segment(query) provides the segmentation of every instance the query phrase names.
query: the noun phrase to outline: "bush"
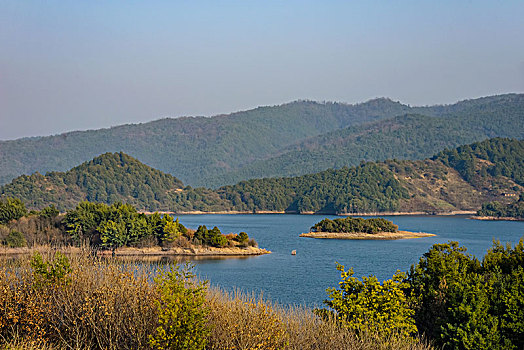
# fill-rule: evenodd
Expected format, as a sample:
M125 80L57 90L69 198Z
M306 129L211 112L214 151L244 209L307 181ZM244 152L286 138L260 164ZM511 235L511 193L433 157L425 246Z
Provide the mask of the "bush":
M155 281L159 290L160 296L160 300L155 301L158 311L158 321L159 325L155 331L154 335L150 336L150 345L156 349L203 349L205 348L209 331L207 323L207 316L209 311L204 304L207 287L207 283L193 280L195 276L191 272L187 264L185 269L181 269L177 266L171 266L169 271L162 271Z
M386 280L381 284L375 276L365 277L361 281L353 276L354 272L351 268L346 272L343 265L337 264L337 268L341 273L342 280L339 284L339 289L333 288L326 289L330 299L323 302L336 312L337 319L346 327L355 331L359 334L371 333L389 336L394 335L404 339L409 339L418 332L413 317L413 310L409 308L407 298L402 289L406 286L402 282L406 275L398 271L391 280ZM325 310L318 310L317 314L326 316Z

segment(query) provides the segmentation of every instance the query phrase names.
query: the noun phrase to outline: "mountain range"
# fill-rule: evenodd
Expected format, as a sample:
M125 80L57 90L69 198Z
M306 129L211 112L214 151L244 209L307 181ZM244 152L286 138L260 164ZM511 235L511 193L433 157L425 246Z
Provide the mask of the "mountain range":
M31 209L40 209L52 204L62 211L73 208L79 202L84 200L111 204L119 201L129 203L144 211L160 210L181 213L196 212L242 212L255 213L266 212L343 214L401 212L446 213L457 211L477 211L485 201L500 200L507 202L509 193L517 197L524 189L524 141L505 138L495 138L451 149L447 149L423 160L389 160L378 162L363 162L356 166L325 170L320 172L294 177L251 179L213 190L208 188L184 186L182 182L171 175L152 168L123 153L105 153L66 172L51 172L45 175L37 174L19 176L10 183L0 187L0 197L19 197Z
M0 184L6 184L19 175L26 174L64 171L106 152L123 152L154 168L176 176L187 185L215 188L253 178L297 176L329 169L339 169L358 164L362 161L378 161L388 159L424 159L443 149L495 137L524 138L524 94L506 94L459 102L455 104L421 107L413 107L381 97L361 104L325 103L298 101L278 106L262 107L247 111L212 117L193 117L169 118L141 124L122 125L106 129L70 132L59 135L0 141Z

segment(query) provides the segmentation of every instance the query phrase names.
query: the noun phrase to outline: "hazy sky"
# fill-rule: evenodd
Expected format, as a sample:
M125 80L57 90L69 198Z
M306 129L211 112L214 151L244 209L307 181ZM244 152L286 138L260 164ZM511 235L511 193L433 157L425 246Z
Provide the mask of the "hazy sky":
M0 139L12 139L27 136L54 134L70 130L106 127L126 123L143 122L167 116L196 115L212 115L303 99L324 100L354 103L382 96L413 105L452 103L458 100L508 92L524 92L524 1L398 1L303 1L128 1L0 0Z

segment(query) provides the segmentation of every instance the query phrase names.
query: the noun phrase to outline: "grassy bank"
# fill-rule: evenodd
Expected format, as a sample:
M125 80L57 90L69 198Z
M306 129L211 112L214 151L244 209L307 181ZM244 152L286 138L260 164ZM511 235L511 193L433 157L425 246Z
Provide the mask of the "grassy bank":
M154 279L158 265L128 263L94 257L87 251L66 257L49 249L37 255L29 255L14 259L0 256L0 340L2 348L13 349L138 349L161 348L154 340L164 339L159 329L167 329L166 320L177 325L179 339L202 338L201 347L189 348L225 349L429 349L423 342L403 340L380 334L357 334L341 326L332 319L319 319L309 308L289 308L276 305L257 297L238 293L230 294L220 290L206 287L204 283L195 280L184 270L175 268L161 278ZM202 303L198 304L199 292L202 291ZM200 324L195 315L203 316Z

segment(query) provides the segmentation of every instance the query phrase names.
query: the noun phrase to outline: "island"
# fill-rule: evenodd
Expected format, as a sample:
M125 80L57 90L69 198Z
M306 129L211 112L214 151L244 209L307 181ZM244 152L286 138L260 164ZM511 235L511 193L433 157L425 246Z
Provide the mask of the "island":
M365 240L385 240L406 239L435 236L434 234L418 232L399 231L398 226L387 220L382 218L372 218L368 219L348 217L347 218L329 219L324 219L311 227L310 232L300 234L300 237L304 237L326 239L342 239Z

